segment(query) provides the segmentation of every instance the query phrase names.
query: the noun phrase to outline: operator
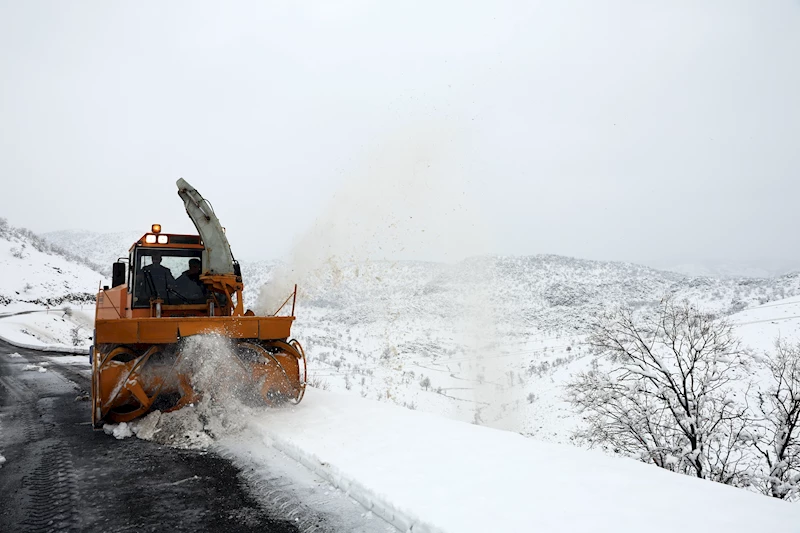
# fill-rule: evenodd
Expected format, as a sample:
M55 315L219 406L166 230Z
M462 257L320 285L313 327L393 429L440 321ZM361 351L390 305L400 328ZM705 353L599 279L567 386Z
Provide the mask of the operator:
M206 299L205 292L205 286L200 279L201 267L201 259L193 258L188 261L188 270L184 271L176 281L178 292L191 303L204 303Z
M162 265L162 256L161 252L155 251L151 254L152 264L142 268L142 279L149 298L160 298L168 304L174 299L174 294L176 282L170 269Z

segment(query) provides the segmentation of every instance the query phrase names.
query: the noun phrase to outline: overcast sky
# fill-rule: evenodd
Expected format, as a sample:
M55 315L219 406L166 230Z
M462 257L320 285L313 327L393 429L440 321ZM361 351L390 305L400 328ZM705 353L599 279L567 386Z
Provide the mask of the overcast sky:
M159 221L167 232L191 231L173 182L182 176L211 200L239 257L281 258L308 247L452 261L477 253L527 254L544 253L667 264L715 262L800 263L800 19L800 1L722 1L374 2L49 2L0 0L0 217L39 232L63 229L142 230Z

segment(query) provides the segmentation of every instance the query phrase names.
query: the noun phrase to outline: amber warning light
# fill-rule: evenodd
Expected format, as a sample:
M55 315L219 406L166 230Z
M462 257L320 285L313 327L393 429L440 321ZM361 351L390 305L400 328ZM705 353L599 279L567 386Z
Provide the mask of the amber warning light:
M161 225L159 224L153 224L151 228L152 233L157 234L161 232Z

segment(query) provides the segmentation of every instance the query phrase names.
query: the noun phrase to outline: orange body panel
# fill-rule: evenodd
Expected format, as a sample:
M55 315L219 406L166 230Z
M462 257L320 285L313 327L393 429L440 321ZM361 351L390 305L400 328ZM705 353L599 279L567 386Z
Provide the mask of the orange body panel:
M147 322L140 321L138 327L138 343L154 344L173 343L178 341L178 324L176 320L154 319L147 319Z
M117 319L125 317L129 306L129 300L127 288L124 284L118 287L100 291L97 295L96 302L96 319Z
M214 317L213 321L207 318L203 320L184 321L179 324L179 331L181 336L187 336L212 333L218 334L232 338L250 338L254 339L259 338L259 322L248 317L248 320L242 320L246 317ZM289 328L281 331L288 336ZM286 338L285 337L274 337L277 338Z
M285 317L244 317L258 320L259 327L258 338L264 340L283 339L288 337L290 330L292 321L294 321L294 317L289 316Z
M192 317L138 318L105 320L101 319L96 320L96 342L110 344L164 344L177 342L180 337L202 334L215 333L231 338L270 340L285 339L289 337L294 317L220 316L216 317Z

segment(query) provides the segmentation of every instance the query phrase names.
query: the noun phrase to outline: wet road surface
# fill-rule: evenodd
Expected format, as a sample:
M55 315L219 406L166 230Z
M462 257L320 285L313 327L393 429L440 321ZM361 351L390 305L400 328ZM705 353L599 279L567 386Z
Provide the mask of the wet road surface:
M151 532L161 531L258 532L282 533L300 531L293 517L285 516L286 510L270 509L254 500L243 485L238 471L231 463L210 452L176 449L137 439L116 440L91 428L88 397L90 384L87 374L69 366L53 362L42 353L18 348L0 342L0 451L7 461L0 469L0 531ZM23 371L24 365L48 360L47 372ZM8 354L21 353L24 358L11 358Z

